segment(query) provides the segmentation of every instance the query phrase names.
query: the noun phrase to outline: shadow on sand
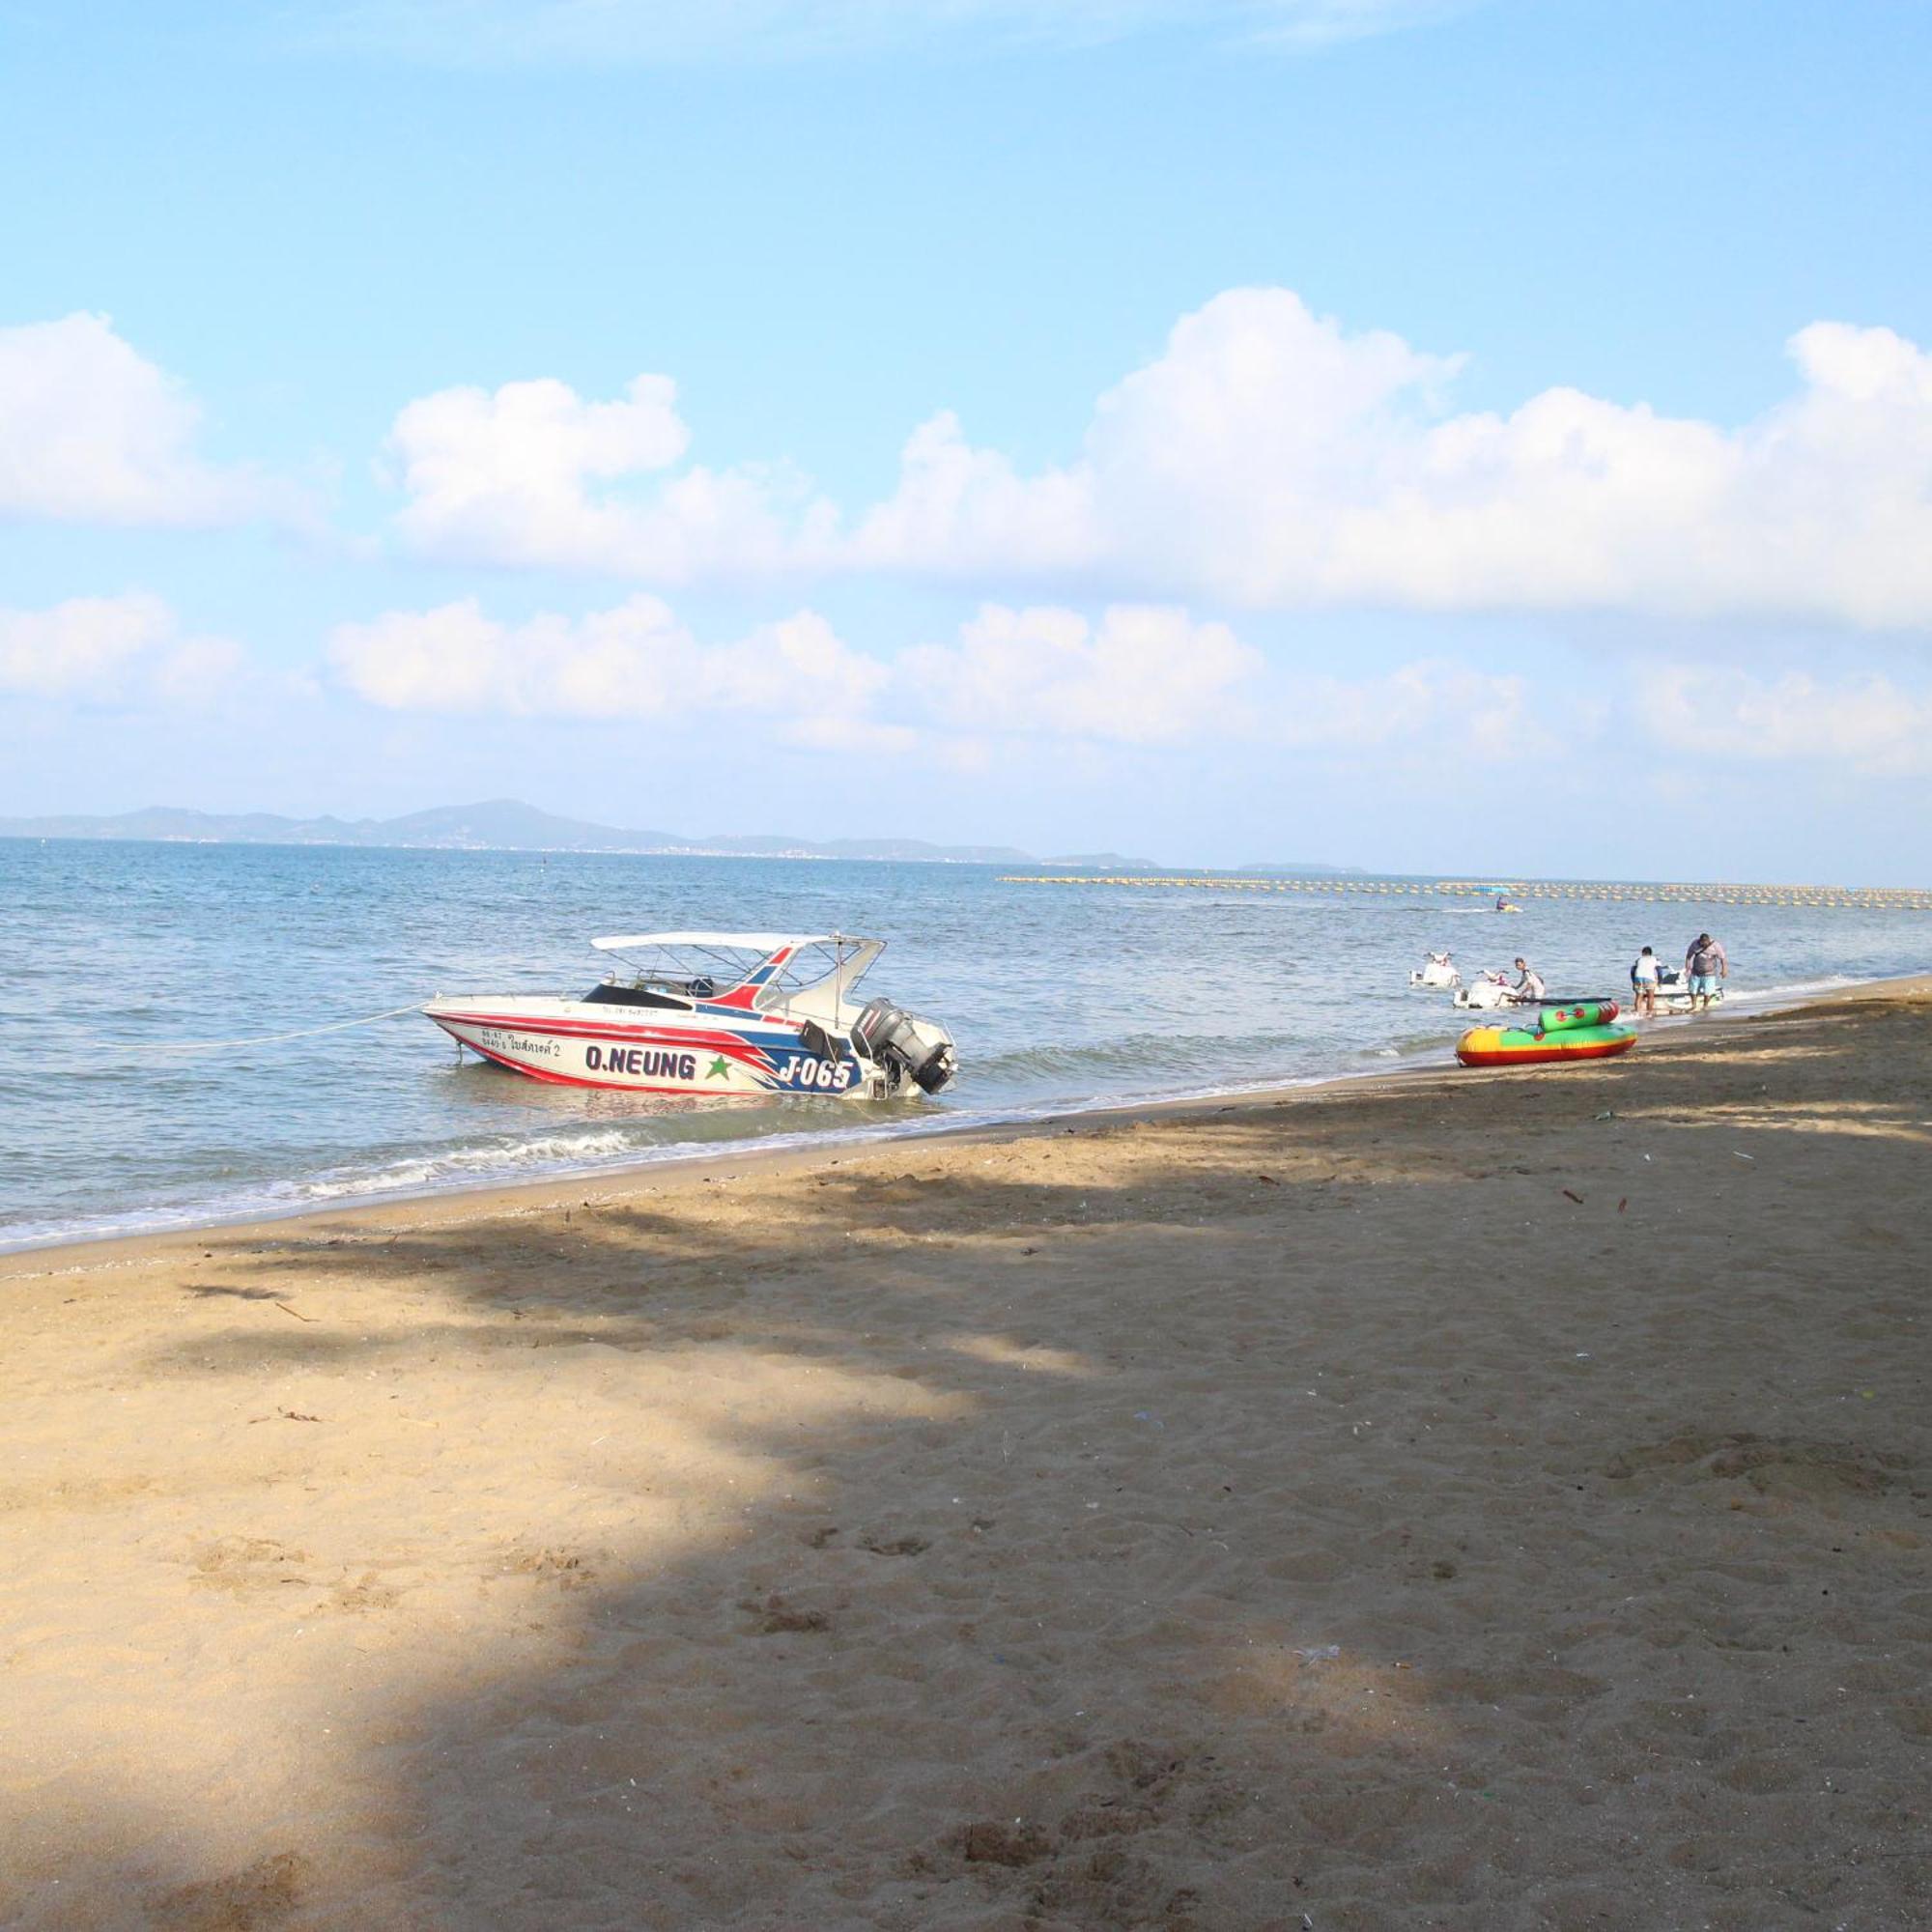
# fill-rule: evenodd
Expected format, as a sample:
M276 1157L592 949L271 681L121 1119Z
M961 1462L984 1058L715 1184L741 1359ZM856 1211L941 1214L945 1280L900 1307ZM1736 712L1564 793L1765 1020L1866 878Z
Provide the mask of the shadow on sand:
M1923 1876L1890 1848L1913 1838L1911 1644L1924 1639L1924 1427L1906 1392L1922 1371L1926 1011L1729 1023L1633 1061L970 1145L905 1146L831 1167L393 1236L349 1221L208 1241L192 1330L143 1364L313 1468L295 1517L198 1499L197 1614L286 1618L338 1680L302 1809L268 1809L230 1870L154 1850L218 1794L190 1788L90 1866L86 1817L27 1899L24 1922L166 1926L1225 1928L1690 1924L1908 1923ZM1810 1195L1808 1220L1756 1213L1769 1189ZM1874 1072L1868 1027L1896 1043Z

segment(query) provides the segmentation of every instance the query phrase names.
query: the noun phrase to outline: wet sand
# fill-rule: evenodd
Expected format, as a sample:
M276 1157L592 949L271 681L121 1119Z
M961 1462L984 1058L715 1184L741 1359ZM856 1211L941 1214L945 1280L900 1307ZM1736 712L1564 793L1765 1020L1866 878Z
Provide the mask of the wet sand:
M675 1175L14 1257L0 1269L9 1401L0 1428L0 1923L35 1927L1271 1928L1919 1927L1932 1921L1932 1434L1926 1255L1932 1227L1932 980L1769 1015L1661 1026L1625 1060L1548 1071L1435 1074L1265 1101Z

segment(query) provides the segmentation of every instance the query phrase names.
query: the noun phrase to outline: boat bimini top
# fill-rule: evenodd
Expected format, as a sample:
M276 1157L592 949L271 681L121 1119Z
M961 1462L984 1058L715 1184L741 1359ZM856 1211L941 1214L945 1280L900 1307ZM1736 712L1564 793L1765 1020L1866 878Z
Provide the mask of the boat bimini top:
M780 1009L810 1013L822 1007L826 1017L836 1019L847 990L867 973L885 948L884 940L840 934L798 934L693 930L598 937L589 942L595 950L623 957L635 970L634 990L663 992L713 1007L759 1012Z

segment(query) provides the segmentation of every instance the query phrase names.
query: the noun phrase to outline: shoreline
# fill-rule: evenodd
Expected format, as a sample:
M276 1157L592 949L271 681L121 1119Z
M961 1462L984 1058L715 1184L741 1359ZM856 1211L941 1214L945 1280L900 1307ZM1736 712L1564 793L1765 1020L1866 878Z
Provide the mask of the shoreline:
M942 1120L867 1132L863 1122L810 1133L803 1142L750 1139L701 1151L655 1152L612 1167L551 1172L523 1180L500 1180L395 1191L336 1204L309 1205L101 1236L60 1236L0 1250L0 1282L137 1265L202 1245L214 1236L270 1239L278 1230L295 1235L311 1226L329 1226L345 1238L366 1230L391 1235L545 1212L554 1207L616 1205L632 1197L757 1173L793 1173L888 1155L899 1149L1025 1138L1077 1128L1266 1108L1407 1085L1449 1074L1462 1084L1483 1077L1543 1077L1537 1069L1471 1069L1435 1059L1434 1047L1402 1057L1397 1064L1234 1090L1086 1103L1049 1103L1040 1113L954 1123ZM1728 1006L1707 1016L1676 1015L1651 1024L1667 1029L1639 1039L1637 1051L1678 1037L1678 1026L1736 1025L1759 1016L1914 986L1925 975L1906 974L1847 982L1826 990L1762 994L1763 1004ZM1471 1013L1463 1024L1482 1024L1485 1016Z
M1554 1071L1427 1069L1281 1094L888 1144L850 1158L748 1162L586 1200L582 1187L346 1212L138 1244L8 1283L0 1327L11 1375L0 1500L0 1719L15 1743L0 1784L0 1921L27 1932L426 1932L619 1924L662 1932L1080 1932L1127 1924L1179 1932L1698 1925L1728 1932L1812 1922L1911 1932L1932 1921L1932 1843L1923 1800L1932 1535L1932 1326L1920 1259L1932 1244L1932 976L1669 1031L1647 1051Z

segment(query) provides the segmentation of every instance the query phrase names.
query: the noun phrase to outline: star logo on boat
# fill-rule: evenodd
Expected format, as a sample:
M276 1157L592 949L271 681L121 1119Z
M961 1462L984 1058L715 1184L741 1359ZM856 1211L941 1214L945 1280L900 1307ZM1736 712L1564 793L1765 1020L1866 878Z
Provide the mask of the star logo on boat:
M707 1071L707 1078L719 1078L729 1079L729 1066L726 1058L721 1055L714 1058Z

